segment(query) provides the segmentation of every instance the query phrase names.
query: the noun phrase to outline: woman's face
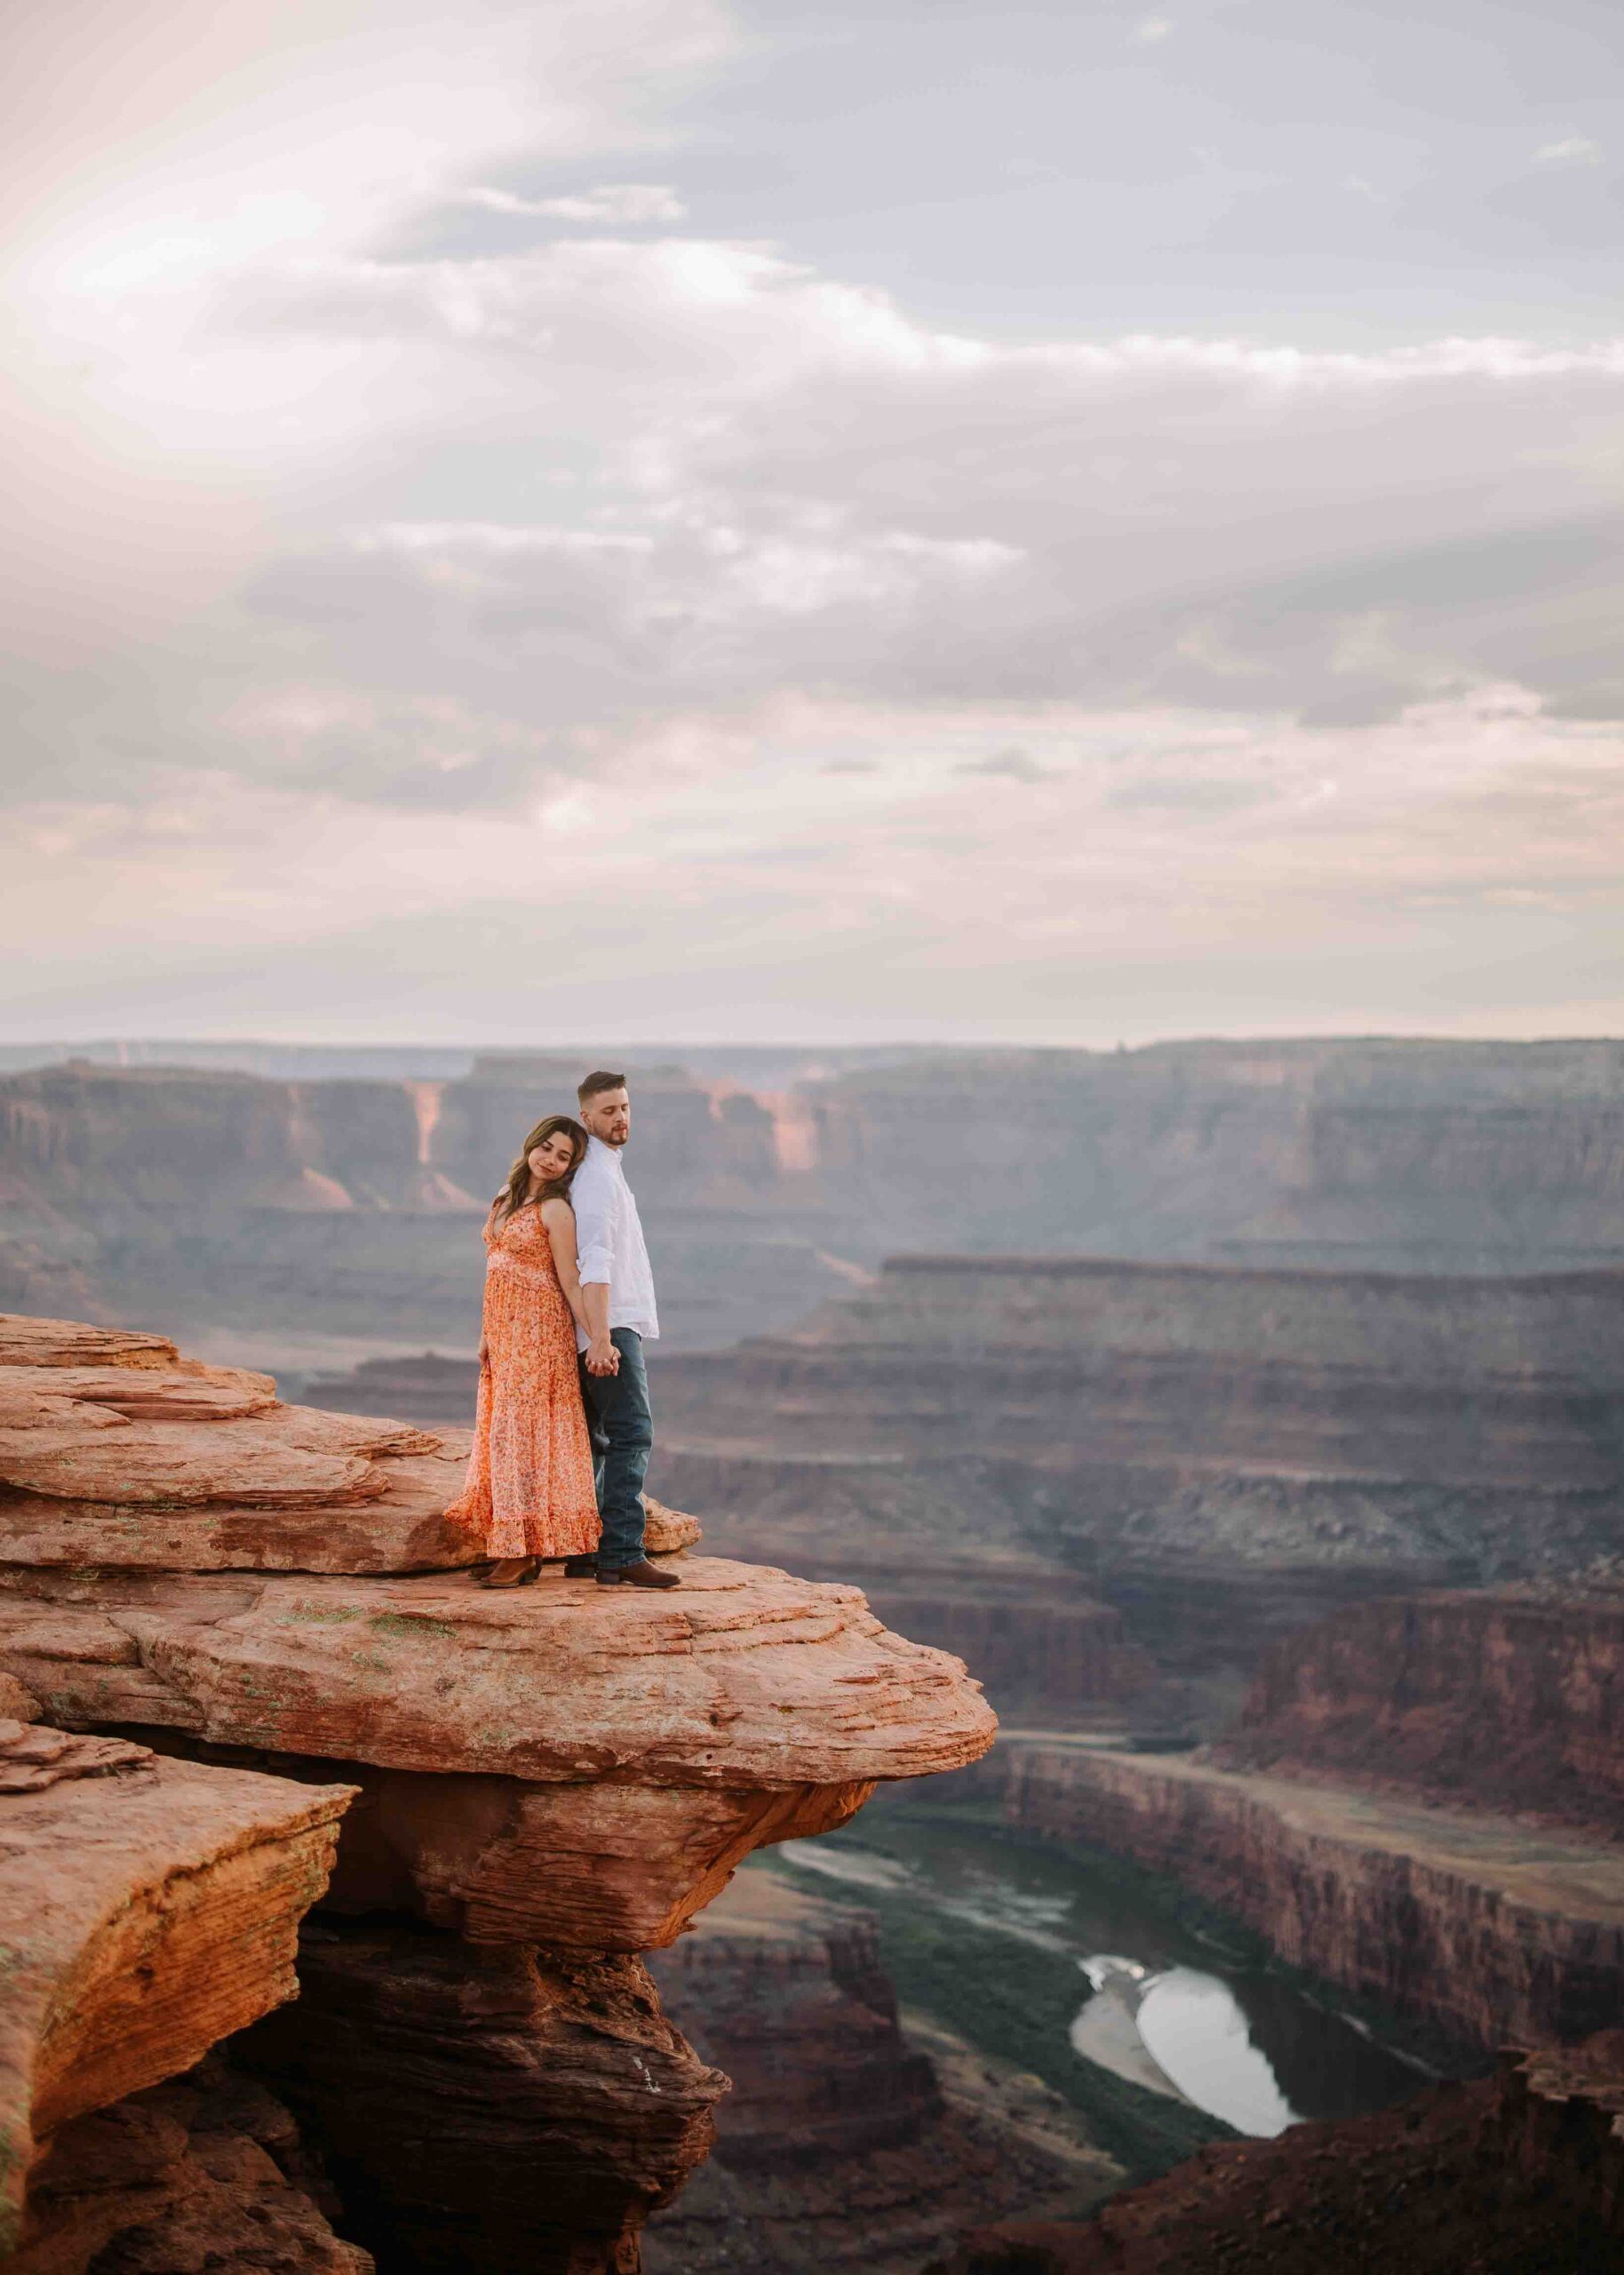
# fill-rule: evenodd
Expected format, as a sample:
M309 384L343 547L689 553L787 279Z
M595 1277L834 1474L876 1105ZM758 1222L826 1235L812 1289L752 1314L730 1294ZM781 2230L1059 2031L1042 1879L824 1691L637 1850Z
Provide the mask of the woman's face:
M531 1149L527 1157L529 1166L533 1175L544 1184L556 1181L568 1174L573 1163L575 1149L569 1135L561 1130L554 1132Z

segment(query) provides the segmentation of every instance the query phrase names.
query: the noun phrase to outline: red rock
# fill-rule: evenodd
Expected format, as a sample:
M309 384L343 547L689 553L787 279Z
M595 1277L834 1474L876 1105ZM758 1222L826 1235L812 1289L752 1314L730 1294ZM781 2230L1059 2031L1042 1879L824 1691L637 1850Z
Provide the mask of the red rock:
M351 1453L373 1457L434 1455L447 1451L446 1440L464 1433L426 1432L410 1425L383 1418L325 1411L293 1405L279 1405L254 1418L251 1440L248 1433L236 1433L237 1441L283 1444L313 1453Z
M24 1720L0 1719L0 1793L36 1791L74 1778L106 1775L150 1765L155 1758L151 1750L123 1739L76 1736Z
M459 1580L290 1579L251 1576L100 1575L87 1578L13 1573L0 1597L0 1663L73 1723L172 1731L175 1742L257 1750L279 1770L315 1756L362 1784L366 1799L344 1844L333 1900L349 1907L405 1904L476 1941L532 1941L589 1951L650 1949L669 1940L753 1847L827 1830L862 1804L876 1778L921 1775L975 1760L991 1741L993 1718L957 1662L887 1633L853 1590L800 1582L764 1569L689 1560L681 1592L657 1597L550 1578L528 1590L494 1594Z
M54 1366L44 1382L33 1365L0 1365L0 1413L8 1414L11 1404L45 1393L53 1398L93 1401L132 1419L222 1421L262 1414L276 1406L275 1385L271 1377L242 1369L211 1367L196 1361L179 1361L172 1366Z
M0 1366L59 1367L113 1366L123 1368L169 1367L177 1361L177 1346L166 1337L140 1331L104 1327L80 1321L60 1320L0 1313Z
M108 1329L83 1330L100 1364L77 1363L75 1322L8 1320L0 1374L0 1564L71 1568L394 1572L455 1569L475 1561L484 1545L444 1515L463 1486L470 1433L278 1403L270 1377L179 1359L159 1337L131 1339L140 1365L107 1363L124 1346ZM650 1501L647 1533L650 1553L672 1554L697 1544L700 1529L693 1518Z
M1616 1590L1504 1590L1437 1592L1361 1605L1276 1644L1262 1662L1238 1723L1214 1753L1225 1765L1337 1779L1511 1809L1624 1833L1624 1596Z
M816 1902L772 1873L745 1872L673 1951L661 1953L652 1971L669 2011L691 2032L703 2054L732 2077L735 2090L719 2121L726 2162L739 2167L792 2169L917 2140L943 2113L942 2095L930 2059L909 2047L899 2028L895 1994L880 1962L878 1923L872 1915Z
M8 1432L0 1450L0 1481L25 1494L122 1508L245 1503L267 1510L332 1505L378 1498L387 1485L364 1456L309 1453L252 1435L251 1424L238 1431L219 1424L146 1422L63 1441L48 1430L36 1433L43 1442L32 1451L24 1441L26 1433Z
M0 2178L9 2223L4 2241L15 2242L24 2184L38 2143L69 2121L191 2066L216 2041L295 1993L292 1964L298 1921L325 1885L348 1788L305 1785L149 1757L131 1746L127 1759L84 1764L106 1771L0 1796L0 1935L9 1956L0 1992Z
M1531 1832L1521 1820L1475 1810L1435 1808L1338 1784L1229 1772L1196 1757L1156 1758L1018 1743L1001 1754L1007 1814L1023 1830L1104 1845L1172 1877L1263 1936L1287 1961L1387 2008L1426 2020L1459 2042L1485 2048L1580 2035L1614 2019L1624 1968L1624 1848L1573 1832Z
M1498 2078L1432 2089L1393 2108L1349 2120L1298 2125L1274 2139L1209 2152L1116 2199L1087 2223L1015 2222L974 2233L927 2275L1617 2275L1624 2266L1624 2044L1614 2032L1585 2047L1505 2061Z
M574 1960L521 1949L481 1952L429 1930L394 1927L312 1932L300 1952L301 2000L240 2040L237 2057L272 2079L320 2142L350 2224L387 2267L408 2266L424 2275L569 2275L638 2267L636 2235L649 2209L668 2199L712 2146L711 2108L728 2080L701 2063L663 2016L645 1969L633 1959Z
M12 1570L0 1589L0 1664L39 1695L55 1717L89 1724L155 1721L215 1741L434 1772L469 1771L569 1783L607 1778L721 1790L767 1789L926 1775L976 1760L992 1741L994 1720L959 1661L888 1632L854 1588L800 1581L768 1568L691 1558L676 1592L611 1592L552 1575L530 1589L484 1592L463 1578L106 1573L92 1577Z
M362 1790L342 1843L328 1908L349 1912L410 1911L477 1944L544 1940L553 1947L589 1952L642 1952L668 1945L724 1886L743 1857L763 1845L823 1833L847 1821L870 1798L872 1780L727 1793L674 1787L590 1783L538 1785L511 1778L424 1776L351 1763L344 1770Z
M138 1345L139 1394L112 1380L109 1354L52 1329L5 1386L20 1420L0 1441L0 1704L44 1707L84 1733L71 1739L0 1720L0 1789L79 1770L76 1781L0 1800L0 1812L134 1782L245 1777L327 1842L304 1900L324 1880L332 1821L354 1788L308 1783L354 1768L361 1801L332 1885L330 1914L394 1913L312 1947L298 2030L255 2034L318 2118L363 2223L393 2264L580 2274L635 2265L639 2224L704 2153L720 2077L692 2057L627 1953L669 1942L754 1846L829 1829L862 1804L876 1781L973 1760L991 1742L992 1717L958 1661L888 1634L854 1588L802 1583L771 1569L687 1558L675 1595L602 1591L553 1571L534 1589L489 1592L449 1569L481 1550L443 1515L463 1481L466 1435L261 1402L269 1388ZM113 2022L74 2070L81 2098L44 2108L60 2131L82 2108L147 2084L244 2017L220 2015L259 1942L239 1916L266 1875L243 1842L236 1878L189 1952L197 2014L165 2012L166 2041L139 2067L149 2030L92 1983ZM115 2246L133 2270L158 2249L230 2256L228 2205L195 2226ZM697 1540L694 1520L652 1502L649 1545L669 1555ZM187 1866L171 1810L152 1878ZM244 2184L265 2173L241 2146L213 2151ZM119 1950L115 1979L145 1999L136 1952ZM127 1730L163 1739L166 1756L147 1768ZM290 2240L328 2268L330 2237Z
M259 1570L392 1572L450 1569L474 1561L481 1545L444 1513L463 1482L464 1458L448 1451L362 1462L374 1497L340 1502L320 1500L305 1508L227 1502L184 1508L76 1500L41 1494L0 1493L0 1566L150 1569L161 1572ZM266 1457L268 1474L294 1458L286 1454ZM334 1464L342 1469L362 1457L349 1456Z
M40 1388L42 1381L50 1385L55 1377L33 1369L0 1369L11 1381L0 1381L0 1444L22 1449L44 1441L44 1433L50 1433L53 1441L68 1442L76 1435L125 1426L129 1417L107 1404L91 1403Z
M703 1536L699 1520L689 1513L671 1508L650 1495L645 1495L645 1551L650 1557L674 1553L697 1545Z
M23 2242L5 2265L12 2275L374 2275L371 2255L334 2235L323 2211L336 2209L336 2199L312 2168L290 2112L262 2087L211 2057L186 2075L62 2126L41 2155L31 2179Z

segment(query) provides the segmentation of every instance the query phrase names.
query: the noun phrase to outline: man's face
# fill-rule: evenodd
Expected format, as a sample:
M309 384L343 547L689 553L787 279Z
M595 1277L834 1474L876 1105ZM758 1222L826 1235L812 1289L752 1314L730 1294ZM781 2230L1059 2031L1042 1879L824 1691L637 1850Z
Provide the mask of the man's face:
M587 1130L604 1143L614 1147L625 1146L630 1135L631 1112L628 1092L624 1086L618 1089L598 1092L580 1108L581 1119Z

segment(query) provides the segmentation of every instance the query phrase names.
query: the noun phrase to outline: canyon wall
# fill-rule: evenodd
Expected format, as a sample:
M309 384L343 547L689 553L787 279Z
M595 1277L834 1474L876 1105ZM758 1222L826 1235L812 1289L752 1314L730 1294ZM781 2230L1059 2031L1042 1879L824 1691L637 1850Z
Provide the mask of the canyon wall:
M650 2275L716 2275L744 2265L755 2275L912 2275L968 2224L1015 2211L1076 2214L1122 2185L1123 2170L1087 2139L1085 2126L1033 2079L1015 2087L965 2047L952 2049L945 2069L900 2024L873 1915L819 1901L775 1872L748 1870L699 1919L692 1934L651 1962L665 2005L704 2057L729 2072L735 2089L717 2108L718 2146L709 2164L649 2231Z
M1088 2223L1014 2222L973 2232L928 2275L1208 2275L1218 2267L1244 2275L1364 2275L1400 2267L1421 2275L1614 2275L1624 2266L1624 2034L1612 2031L1573 2048L1506 2056L1496 2078L1433 2089L1396 2108L1357 2119L1295 2127L1276 2140L1211 2146L1175 2171L1117 2199Z
M1612 1553L1624 1509L1624 1273L1610 1271L1501 1280L1061 1258L902 1257L787 1335L760 1339L728 1354L676 1353L657 1362L661 1475L681 1490L702 1489L730 1547L858 1572L881 1598L935 1599L920 1631L946 1639L957 1599L979 1608L987 1677L1010 1710L1023 1622L1034 1642L1020 1706L1076 1720L1114 1698L1143 1727L1167 1720L1175 1684L1206 1728L1235 1704L1262 1651L1277 1637L1358 1600L1403 1589L1579 1574ZM1105 1666L1086 1648L1085 1597L1113 1608L1142 1658ZM1000 1606L1013 1612L1007 1644L991 1632ZM1071 1629L1070 1653L1054 1644L1057 1621Z
M291 1990L290 1909L277 1913L273 1994L230 2002L252 1940L224 1912L217 1951L203 1922L165 1980L189 1988L209 2024L168 2033L196 2054L224 2029L231 2062L287 2100L343 2199L343 2231L388 2264L447 2275L625 2275L638 2266L641 2225L708 2153L713 2103L728 2085L665 2016L641 1954L671 1944L754 1848L842 1824L880 1781L964 1765L991 1744L993 1719L959 1663L887 1632L856 1589L691 1555L694 1521L653 1508L650 1549L678 1561L680 1590L642 1596L549 1574L530 1589L495 1593L468 1585L480 1546L442 1515L466 1454L466 1437L282 1404L267 1376L187 1360L155 1333L0 1315L0 1675L112 1768L127 1755L159 1792L243 1786L312 1840L345 1808L342 1836L296 1884L320 1904L299 1944L298 2003L267 2015ZM122 2021L88 2035L102 2098L148 2082L131 2054L143 2040ZM106 1974L139 2000L149 1976L134 1950ZM85 2106L83 2096L34 2113L36 2138Z
M1285 1961L1390 2012L1416 2017L1456 2044L1490 2049L1506 2042L1544 2043L1617 2025L1624 2015L1624 1853L1594 1837L1531 1828L1518 1817L1434 1807L1332 1784L1230 1771L1198 1758L1150 1759L1033 1742L1009 1746L1001 1769L1007 1816L1025 1832L1103 1846L1166 1874L1262 1936Z
M1523 1273L1624 1258L1624 1043L1467 1043L1376 1040L1168 1043L1119 1052L1013 1051L956 1054L847 1074L813 1093L817 1157L827 1180L850 1193L864 1217L886 1228L883 1247L1074 1252L1452 1273ZM989 1175L988 1144L1007 1137Z
M896 1053L878 1066L852 1054L689 1052L690 1070L637 1060L637 1177L675 1344L710 1348L788 1325L885 1255L907 1249L1194 1258L1464 1274L1527 1273L1624 1259L1624 1045L1325 1042L1165 1045L1131 1052ZM542 1111L568 1106L585 1060L570 1054L419 1055L420 1062L361 1053L355 1073L321 1074L329 1058L248 1051L258 1074L214 1062L187 1066L65 1062L0 1075L0 1300L43 1311L85 1305L233 1337L242 1354L319 1364L322 1338L377 1349L470 1348L477 1333L477 1217L524 1130ZM989 1132L1000 1166L987 1175Z
M1402 1790L1506 1808L1624 1836L1624 1594L1612 1589L1453 1592L1366 1603L1276 1644L1264 1657L1238 1724L1212 1752L1224 1766L1355 1782L1380 1790Z
M330 1345L398 1350L413 1340L469 1351L478 1339L482 1215L526 1130L546 1110L571 1110L583 1061L477 1060L466 1076L453 1080L272 1080L229 1071L114 1067L72 1062L0 1079L0 1302L45 1313L83 1309L210 1331L239 1352L307 1366ZM641 1204L661 1245L663 1311L675 1342L717 1342L798 1317L841 1281L824 1254L839 1233L816 1194L782 1190L772 1115L752 1099L668 1069L637 1072Z

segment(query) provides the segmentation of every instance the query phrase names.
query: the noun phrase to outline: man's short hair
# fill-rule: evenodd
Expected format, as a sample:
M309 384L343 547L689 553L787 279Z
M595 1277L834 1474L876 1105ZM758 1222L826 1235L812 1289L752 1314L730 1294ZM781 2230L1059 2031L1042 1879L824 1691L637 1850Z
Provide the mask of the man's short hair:
M583 1107L593 1098L602 1093L628 1087L624 1073L612 1072L601 1069L588 1074L577 1087L577 1101Z

